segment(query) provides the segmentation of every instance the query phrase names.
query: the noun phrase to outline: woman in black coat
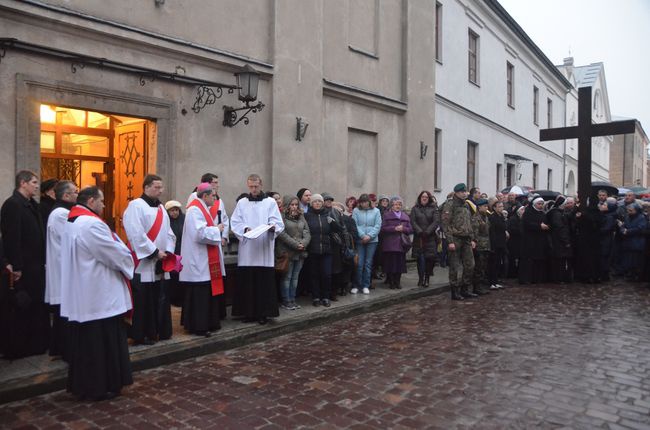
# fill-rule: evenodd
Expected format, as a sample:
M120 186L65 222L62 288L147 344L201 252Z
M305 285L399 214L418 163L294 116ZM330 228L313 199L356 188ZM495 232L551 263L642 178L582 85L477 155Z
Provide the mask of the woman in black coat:
M544 281L544 276L547 267L548 249L548 234L549 226L545 223L546 219L543 209L544 205L544 200L538 197L526 208L522 217L522 229L521 262L519 268L519 280L520 284L540 283Z
M307 272L307 278L311 284L312 302L313 306L317 306L322 305L326 307L330 307L330 299L332 279L332 249L330 239L331 233L340 233L341 231L336 222L329 214L329 210L324 207L324 202L323 197L319 194L313 194L311 198L310 207L308 211L305 215L305 219L308 225L310 231L311 239L307 248L308 256L305 264Z
M555 201L552 208L547 214L547 222L550 228L552 254L550 261L551 282L558 283L565 283L571 281L571 276L569 260L573 257L572 239L569 224L568 218L564 211L566 197L562 196L558 196Z
M412 254L417 259L418 278L419 276L418 286L428 287L430 278L433 274L437 249L437 240L436 229L440 223L438 207L433 196L427 191L422 191L418 196L416 204L411 210L410 216L411 220L411 225L414 231L413 248Z
M488 282L491 289L497 289L502 286L499 283L499 278L503 272L506 254L506 250L509 234L507 230L507 222L504 214L503 203L497 201L494 205L492 214L489 217L490 252L488 262Z

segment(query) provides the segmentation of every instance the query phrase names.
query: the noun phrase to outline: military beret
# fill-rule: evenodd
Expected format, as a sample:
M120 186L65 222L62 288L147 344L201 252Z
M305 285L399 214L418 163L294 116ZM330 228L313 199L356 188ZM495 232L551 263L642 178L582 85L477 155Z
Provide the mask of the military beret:
M454 188L454 192L468 191L467 190L466 184L462 183L458 183Z
M479 199L476 203L476 207L477 206L487 205L489 200L481 198L483 199Z

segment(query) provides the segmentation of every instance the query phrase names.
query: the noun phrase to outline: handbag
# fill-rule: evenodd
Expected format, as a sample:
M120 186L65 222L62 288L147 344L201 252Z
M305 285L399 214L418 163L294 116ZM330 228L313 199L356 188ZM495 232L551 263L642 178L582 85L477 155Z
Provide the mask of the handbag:
M288 272L289 262L289 258L288 253L285 252L275 258L275 269L276 273L283 274L287 273Z
M400 235L400 239L403 252L408 252L412 247L412 241L409 235L405 234L406 233L401 233Z

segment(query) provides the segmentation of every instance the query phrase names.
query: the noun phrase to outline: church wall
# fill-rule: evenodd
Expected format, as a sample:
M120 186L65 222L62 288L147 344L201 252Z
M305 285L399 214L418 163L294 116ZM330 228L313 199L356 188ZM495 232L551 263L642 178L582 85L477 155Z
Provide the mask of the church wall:
M159 125L157 170L164 173L167 188L163 197L184 200L203 172L217 172L221 179L221 194L231 211L235 197L245 190L245 178L251 171L263 176L264 188L292 194L302 186L332 192L338 197L358 191L400 193L410 202L422 188L432 188L434 123L433 0L386 1L359 2L361 9L351 11L348 2L300 1L209 2L167 1L157 8L154 2L129 2L107 3L51 0L46 4L94 16L93 20L25 3L0 0L0 36L162 71L174 72L179 65L186 76L235 85L233 73L248 62L261 74L258 97L266 106L261 112L249 114L251 124L229 128L222 126L222 105L241 106L235 94L226 94L196 114L191 109L196 97L196 87L162 80L140 79L139 75L88 65L73 72L70 61L10 49L0 64L3 90L0 96L0 122L6 129L1 149L7 154L0 162L0 172L10 179L21 168L39 169L37 112L33 109L37 101L18 100L21 76L35 80L33 94L54 94L58 84L75 94L65 94L62 100L80 100L78 93L87 91L82 108L94 109L91 97L97 97L97 105L112 113L137 113L139 105ZM296 141L296 116L310 125L302 142ZM339 39L336 16L348 16L346 38ZM26 158L14 157L22 152L21 133L30 139L32 149ZM200 46L164 40L149 32L164 33ZM27 105L32 130L25 124L15 124ZM374 8L376 20L366 23L362 8ZM350 166L349 147L363 163L360 167ZM9 195L13 180L0 183L1 195ZM372 40L358 27L375 26ZM377 58L356 51L374 46ZM135 27L138 31L101 21L105 19ZM429 147L428 156L420 160L420 146ZM247 22L242 28L233 29L235 22ZM353 180L347 177L349 170L358 174ZM368 151L375 154L367 159L361 156ZM160 106L163 117L152 106Z
M73 0L44 0L40 2L55 9L41 8L25 5L16 5L15 1L3 0L2 3L47 16L58 15L56 9L62 9L76 13L86 14L97 18L97 22L79 21L74 14L62 18L71 23L82 22L84 27L102 29L101 20L107 20L137 29L183 40L196 44L229 52L264 62L271 62L273 55L272 33L275 0L249 0L245 1L233 0L197 0L139 1L123 0L101 1ZM120 35L120 30L113 27L110 31ZM138 38L139 36L128 33L128 38Z
M324 38L329 42L323 45L323 78L373 92L398 100L405 100L404 81L403 45L405 41L406 33L408 6L405 0L328 0L323 3L323 24ZM425 55L426 51L419 54ZM433 14L432 9L428 13Z
M217 171L222 178L222 188L229 206L239 193L245 191L245 177L252 170L267 178L271 177L271 120L273 109L271 94L272 81L267 77L260 82L258 98L268 106L257 115L253 114L249 125L227 128L222 125L222 105L241 105L235 94L224 94L216 103L197 114L191 110L197 88L166 81L145 79L142 86L138 75L90 66L76 68L76 73L72 73L70 62L9 49L0 66L0 73L3 79L3 91L0 97L0 102L4 108L0 114L0 123L7 125L7 139L3 141L3 148L9 155L0 162L1 168L9 178L13 176L16 168L29 168L39 171L38 159L29 165L18 164L13 156L16 139L16 112L21 109L21 101L17 101L16 85L17 75L27 75L37 80L63 82L78 86L90 86L108 94L127 93L135 97L153 97L170 104L175 123L168 142L159 141L169 147L170 167L163 169L159 161L158 172L165 171L166 187L164 198L185 199L205 171ZM134 44L124 45L110 37L81 29L71 29L52 24L42 26L28 18L26 22L0 18L1 37L11 36L26 41L47 45L49 40L56 40L57 48L87 53L91 55L161 70L173 70L179 64L186 69L186 75L232 84L236 83L232 71L181 55L172 55L160 50L153 50ZM136 102L126 101L121 105L117 104L111 112L125 114ZM10 194L13 181L5 181L0 184L2 195ZM250 153L244 169L241 163L241 153ZM54 104L63 102L56 100L42 100ZM92 106L77 106L92 109Z

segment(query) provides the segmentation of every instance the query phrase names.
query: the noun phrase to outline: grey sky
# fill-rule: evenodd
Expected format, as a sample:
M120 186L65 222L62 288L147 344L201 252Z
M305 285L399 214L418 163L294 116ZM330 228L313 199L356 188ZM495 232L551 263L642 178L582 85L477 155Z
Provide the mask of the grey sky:
M562 64L563 58L570 55L574 57L575 65L580 66L598 62L604 62L611 115L635 118L641 122L646 133L650 137L650 0L498 0L554 64Z

